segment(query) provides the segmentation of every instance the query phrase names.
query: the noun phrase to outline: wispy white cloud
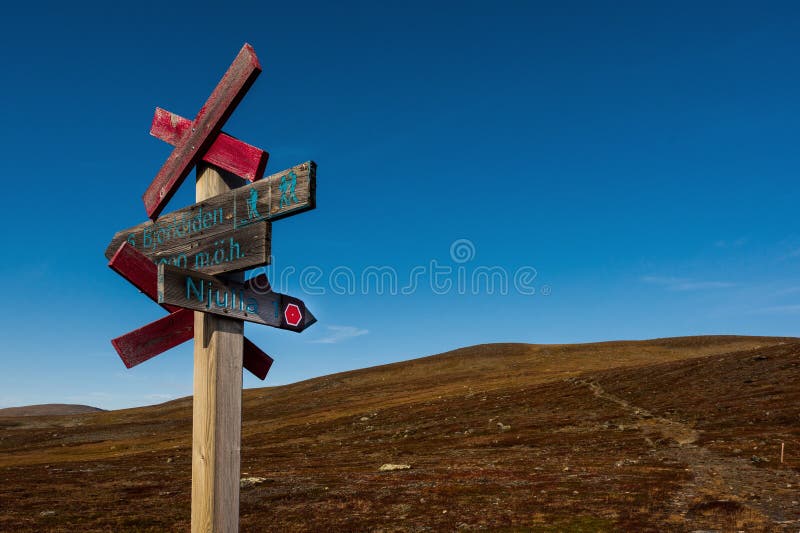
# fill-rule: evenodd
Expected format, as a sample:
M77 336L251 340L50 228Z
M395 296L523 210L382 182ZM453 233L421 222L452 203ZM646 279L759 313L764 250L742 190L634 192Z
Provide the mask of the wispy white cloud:
M781 305L765 307L758 309L754 310L754 314L795 314L800 313L800 304L789 304L787 305Z
M95 391L93 392L89 392L79 395L71 395L66 397L66 401L69 403L84 404L94 406L99 402L106 402L115 398L113 395L107 392L101 392Z
M718 281L690 281L678 284L672 288L675 290L686 291L696 290L715 289L728 288L733 287L737 284L734 283Z
M682 278L669 277L655 276L645 276L640 279L647 283L662 285L667 285L684 282L686 280Z
M310 342L318 343L331 344L342 342L359 336L361 336L368 334L368 330L359 328L352 326L337 326L333 325L331 326L327 326L328 335L320 339L315 340Z
M641 278L643 282L661 286L668 290L679 291L688 291L729 288L737 285L735 283L720 281L696 280L688 278L667 277L657 276L645 276Z
M16 399L9 397L3 397L1 398L0 399L0 408L4 408L17 406L21 404L18 399Z
M737 248L742 246L748 242L748 237L741 237L734 240L719 240L714 243L714 246L718 248Z
M787 286L787 287L775 289L773 293L774 295L781 296L793 294L797 294L800 290L800 286Z
M154 394L149 394L145 395L145 399L150 400L158 401L174 399L174 395L159 393L152 393Z
M797 238L793 237L792 238L784 240L778 243L779 249L777 258L780 260L789 260L800 257L800 246L798 243Z

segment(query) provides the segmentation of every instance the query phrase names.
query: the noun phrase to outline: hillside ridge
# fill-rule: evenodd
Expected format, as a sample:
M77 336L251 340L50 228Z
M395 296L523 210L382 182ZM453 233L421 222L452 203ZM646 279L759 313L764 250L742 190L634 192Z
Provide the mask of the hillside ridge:
M324 376L295 383L243 391L242 477L250 480L241 495L241 531L262 531L265 522L278 531L338 530L425 531L433 530L618 531L692 531L696 530L797 531L800 526L800 386L800 339L785 337L705 336L563 345L501 343L466 347L432 356ZM189 397L154 406L70 416L2 418L0 429L0 531L148 531L190 529L192 403ZM409 465L407 469L382 473L383 464ZM786 459L780 463L781 444L786 444Z
M34 405L20 406L0 408L0 417L17 417L40 416L55 416L74 415L95 412L101 412L105 410L96 407L78 404L36 404Z

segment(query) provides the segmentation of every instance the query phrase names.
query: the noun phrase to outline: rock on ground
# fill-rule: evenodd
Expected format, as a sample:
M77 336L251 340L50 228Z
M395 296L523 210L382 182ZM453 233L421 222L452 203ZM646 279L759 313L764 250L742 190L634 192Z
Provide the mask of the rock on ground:
M411 465L405 464L383 464L378 470L382 472L387 471L404 470L411 469Z

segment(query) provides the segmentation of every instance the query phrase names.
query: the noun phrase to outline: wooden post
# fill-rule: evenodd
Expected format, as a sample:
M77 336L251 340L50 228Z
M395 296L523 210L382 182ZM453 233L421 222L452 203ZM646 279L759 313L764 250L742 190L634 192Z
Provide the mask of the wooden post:
M225 533L238 531L239 512L241 422L243 343L243 321L195 311L194 318L194 372L191 533ZM230 190L231 176L224 176L213 167L200 164L197 171L196 198L198 202Z
M313 160L262 180L268 155L263 151L222 133L221 129L262 70L253 48L246 43L200 110L192 121L157 108L150 133L176 146L144 193L143 200L150 221L116 234L106 252L111 267L172 314L111 342L129 368L194 337L194 364L191 532L196 533L225 533L238 531L242 405L242 366L264 380L273 360L243 336L244 319L253 320L257 314L262 323L299 332L317 321L299 299L276 293L260 294L275 307L269 320L260 314L255 304L239 317L208 311L211 306L229 305L225 291L221 305L218 289L213 304L192 315L190 308L169 306L164 298L164 264L186 267L211 275L238 272L269 263L271 221L315 208L315 164ZM195 165L197 169L196 196L197 204L160 217L161 212ZM212 279L213 283L252 290L243 284L243 274ZM246 185L241 175L253 183L247 189L223 194ZM246 206L246 217L237 217L237 205ZM192 279L185 277L187 290ZM193 251L193 262L186 254Z

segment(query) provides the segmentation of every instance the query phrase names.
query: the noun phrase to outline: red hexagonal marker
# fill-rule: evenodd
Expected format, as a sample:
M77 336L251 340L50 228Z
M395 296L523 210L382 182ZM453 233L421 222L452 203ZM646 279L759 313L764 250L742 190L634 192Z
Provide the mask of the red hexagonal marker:
M294 327L298 326L302 320L302 314L300 309L297 305L293 303L289 303L285 308L284 313L285 319L288 324Z

